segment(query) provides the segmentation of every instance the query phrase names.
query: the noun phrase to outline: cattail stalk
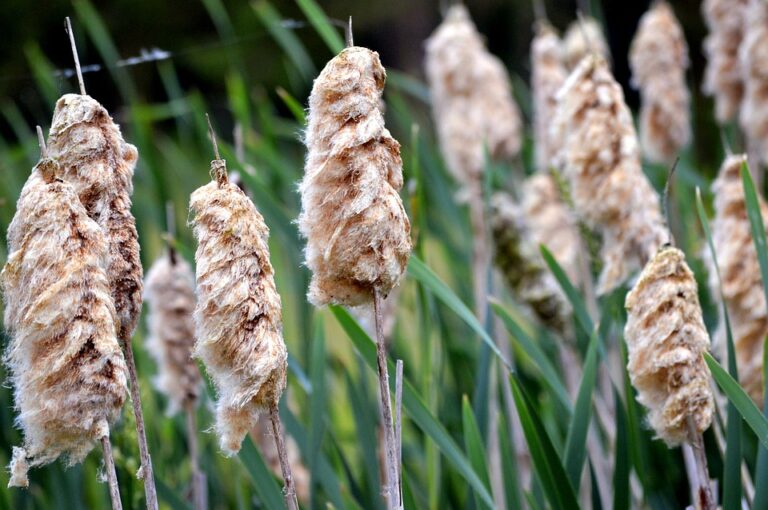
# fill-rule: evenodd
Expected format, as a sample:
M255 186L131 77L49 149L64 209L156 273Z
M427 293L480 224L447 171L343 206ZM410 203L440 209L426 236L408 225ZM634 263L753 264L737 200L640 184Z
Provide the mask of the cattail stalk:
M283 492L287 510L297 510L299 509L294 485L286 448L282 426L279 414L279 410L276 402L270 406L269 412L278 453L284 482L284 487Z
M663 0L654 3L650 10L643 15L630 49L630 61L633 85L639 88L642 99L640 118L640 132L643 151L649 161L657 163L671 163L683 147L689 143L691 137L690 116L690 96L684 77L689 64L687 46L682 29L669 4Z
M139 317L142 303L142 271L135 220L131 213L132 175L138 156L136 148L124 141L119 129L102 105L86 94L70 22L67 17L67 27L73 52L81 94L66 94L57 101L48 142L51 157L56 158L62 167L61 178L72 184L88 214L103 229L109 246L106 271L118 320L118 338L122 344L128 372L130 394L135 417L141 462L137 477L144 481L147 508L157 510L158 504L151 459L147 443L142 407L131 338Z
M122 505L120 497L119 487L115 467L110 440L108 435L103 435L101 439L106 474L109 487L112 510L122 510Z

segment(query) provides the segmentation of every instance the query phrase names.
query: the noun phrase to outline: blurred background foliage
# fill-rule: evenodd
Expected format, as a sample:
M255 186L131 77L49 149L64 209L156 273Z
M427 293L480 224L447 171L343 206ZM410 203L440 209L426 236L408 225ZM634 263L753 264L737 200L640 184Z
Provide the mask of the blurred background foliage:
M210 111L229 170L239 172L272 231L271 250L284 307L285 335L291 354L289 384L282 412L289 433L297 440L305 463L315 475L306 508L379 508L375 378L363 355L366 341L339 310L313 310L304 300L308 278L294 221L300 208L295 185L302 175L304 150L301 140L304 110L313 79L341 45L341 28L328 26L311 0L199 0L164 2L140 0L4 1L0 29L0 262L6 260L4 234L15 210L16 197L39 154L34 128L37 123L47 132L56 98L77 88L74 78L61 73L73 64L62 22L71 15L83 67L101 66L85 75L86 90L110 111L140 155L134 181L134 203L145 270L164 251L165 203L174 204L179 253L192 260L195 245L186 224L189 193L207 181L212 152L203 114ZM453 305L421 279L409 278L403 288L390 353L405 362L405 378L413 389L406 406L403 456L407 508L485 508L487 504L473 498L479 486L466 481L485 469L471 440L472 419L485 442L491 354ZM332 0L319 5L334 20L353 16L355 43L379 52L389 76L386 94L388 127L402 144L406 185L403 194L417 237L416 252L471 309L470 232L465 209L454 202L455 187L444 168L434 137L423 70L423 42L440 22L440 3L423 0L356 1ZM696 185L706 189L722 158L719 133L712 120L712 103L699 94L703 65L701 42L705 33L698 0L671 1L684 28L690 49L694 144L681 161L673 198L673 225L679 244L694 257L704 247L692 198ZM211 433L210 393L198 416L211 508L280 508L279 479L270 478L253 443L247 442L238 460L221 456ZM165 417L163 398L150 386L155 367L142 348L144 324L135 337L148 435L163 508L187 508L190 477L183 416ZM60 462L33 472L29 491L5 489L8 472L0 470L0 509L49 508L107 508L107 488L96 479L101 456L94 452L84 465L65 469ZM531 2L518 0L481 0L466 2L481 33L510 70L519 106L530 121L528 54L533 20ZM688 498L680 454L650 440L630 396L625 401L632 450L615 452L642 472L640 482L653 508L681 508ZM639 18L649 5L647 1L594 0L587 9L603 20L614 57L614 70L634 108L638 97L630 88L626 55ZM557 449L562 449L570 415L550 388L558 384L541 376L539 359L515 342L519 383L535 398L543 422ZM124 508L142 508L144 491L134 476L139 459L129 406L113 434ZM514 319L556 367L557 340L518 309L503 289L495 289ZM11 388L0 387L0 464L5 466L20 436L14 427ZM605 339L618 346L624 317L621 296L613 295L600 302ZM540 485L524 496L515 487L515 464L506 455L505 464L509 508L545 503ZM494 186L514 184L513 173L531 172L529 133L522 162L492 168ZM552 23L562 30L575 18L576 2L549 0L544 3ZM170 58L128 66L117 63L156 48L170 53ZM717 321L705 286L700 287L709 327ZM667 168L647 167L657 190L663 186ZM701 285L705 278L699 259L690 260ZM718 474L723 461L715 454L711 468ZM581 351L585 355L588 338L579 330ZM502 447L509 449L515 438L502 437ZM242 134L242 145L235 144L235 130Z

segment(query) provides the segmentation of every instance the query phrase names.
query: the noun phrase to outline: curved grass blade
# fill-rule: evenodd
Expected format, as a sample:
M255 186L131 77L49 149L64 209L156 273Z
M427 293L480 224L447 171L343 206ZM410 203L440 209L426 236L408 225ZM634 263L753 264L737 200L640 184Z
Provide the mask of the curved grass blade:
M260 0L250 3L252 7L265 27L270 33L277 43L288 56L305 80L311 80L317 73L316 69L304 46L294 32L283 26L281 16L271 3L265 0Z
M312 385L312 392L309 401L310 418L308 434L308 468L310 473L316 473L318 469L318 464L322 442L325 431L326 422L325 418L327 406L327 399L325 379L325 361L326 357L325 344L325 335L323 327L322 314L315 314L314 337L312 344L310 373ZM316 484L312 483L310 506L314 506Z
M533 360L544 377L543 382L550 387L555 396L567 411L572 412L572 407L568 393L563 384L558 371L548 358L546 354L535 340L529 336L519 324L515 320L502 304L493 298L490 298L490 304L494 312L502 321L512 337L520 346Z
M753 508L768 508L768 449L764 448L759 448L754 478L755 494L753 502ZM764 345L763 358L763 374L764 382L768 382L768 364L768 342ZM768 391L764 386L764 414L768 412Z
M563 290L570 302L577 320L580 325L586 334L590 336L595 328L592 319L589 314L583 299L579 292L571 282L566 274L549 250L544 245L540 245L540 250L545 262Z
M159 476L156 482L156 487L159 499L163 501L173 510L192 510L192 507L187 502L182 499L169 487L165 484Z
M479 476L461 450L448 433L444 427L429 411L409 381L403 380L403 405L411 419L422 431L432 439L443 454L476 492L486 504L493 507L493 499ZM367 334L348 313L345 309L332 305L330 309L368 365L372 370L376 370L376 348L374 343ZM394 374L394 363L388 360L389 368ZM394 386L394 379L389 380Z
M750 398L741 387L709 353L703 353L705 360L710 369L712 376L731 402L735 405L740 415L746 422L756 435L758 440L764 447L768 448L768 420L760 411Z
M515 377L510 377L513 395L536 473L543 487L545 495L555 510L571 510L580 508L573 488L557 454L535 409L519 385Z
M264 462L263 458L254 445L250 436L246 436L238 456L253 480L255 490L261 500L267 509L272 510L284 510L284 500L280 490L272 474Z
M597 350L598 339L596 330L592 336L584 365L582 378L578 392L573 415L568 431L565 450L565 469L572 486L578 488L582 471L586 457L586 439L592 412L592 395L596 384L598 363Z
M487 467L485 449L481 435L471 406L468 398L465 394L462 400L462 420L465 448L468 454L470 460L475 470L479 475L486 487L490 492L490 479ZM489 508L475 494L476 506L482 509Z
M332 25L320 6L313 0L295 0L307 18L333 54L337 54L344 49L345 45L337 30Z
M614 388L615 413L616 417L615 424L616 428L614 474L613 479L613 489L614 493L613 502L613 510L629 510L630 506L630 490L629 481L630 473L627 424L627 418L621 398Z
M417 280L462 319L471 329L475 331L490 349L499 359L509 371L512 371L512 366L500 351L493 340L472 312L459 298L425 263L415 256L411 256L408 266L408 274Z

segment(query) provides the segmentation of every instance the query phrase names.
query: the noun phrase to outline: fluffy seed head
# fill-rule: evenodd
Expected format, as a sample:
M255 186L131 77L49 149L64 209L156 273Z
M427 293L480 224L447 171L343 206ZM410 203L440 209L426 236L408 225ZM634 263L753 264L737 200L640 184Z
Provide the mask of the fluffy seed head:
M589 225L603 235L601 258L604 263L597 290L601 294L611 291L644 265L669 237L661 214L658 196L642 171L635 129L620 86L614 79L604 59L592 56L584 59L569 77L558 95L558 106L553 127L553 136L564 141L555 163L569 183L576 213Z
M194 216L193 225L198 244L196 253L197 305L195 312L196 338L195 354L202 360L218 391L216 414L216 428L222 450L230 455L238 452L243 438L257 423L259 412L277 403L286 385L287 351L282 334L281 300L275 286L268 246L269 230L252 202L236 185L225 181L216 180L198 189L191 196L190 208ZM217 170L224 162L220 160L212 162L212 170Z
M585 56L592 54L599 56L608 61L610 60L610 50L599 22L595 19L591 17L584 17L579 20L573 21L569 26L564 37L563 43L564 47L565 61L568 68L574 70Z
M194 275L190 266L183 258L176 256L173 261L169 256L162 256L153 264L147 275L145 285L145 299L149 307L148 322L149 336L146 343L147 348L154 358L158 367L158 374L154 381L157 388L169 398L168 414L172 414L191 405L195 405L200 394L201 375L192 357L195 340L193 315L195 307Z
M563 53L561 41L557 34L549 24L539 23L536 28L536 34L531 46L531 85L533 97L534 128L536 164L539 170L546 170L551 164L558 150L558 140L550 136L550 127L555 113L557 102L557 92L565 81L568 74L563 62Z
M715 98L716 116L719 122L724 123L734 119L739 110L743 94L743 82L739 59L739 52L744 30L744 11L749 0L704 0L702 4L704 19L709 29L709 33L704 41L703 47L707 60L702 89L704 93Z
M90 218L97 222L104 231L109 247L106 270L119 321L118 336L123 341L129 340L134 330L140 314L142 294L142 271L135 220L130 210L133 172L138 156L136 148L123 140L119 127L99 103L89 96L74 94L66 94L57 101L48 141L48 154L61 164L61 178L72 184Z
M737 361L740 383L758 406L763 404L763 353L764 341L768 332L768 318L761 274L746 209L740 170L746 159L746 155L733 155L726 158L712 187L714 194L715 216L711 224L713 242L722 279L722 291L729 314ZM707 248L704 258L709 268L709 283L713 296L720 296L720 288L714 263ZM722 321L716 339L725 354L725 329ZM768 208L762 196L758 196L763 221L768 224Z
M9 257L0 277L6 302L5 325L11 337L4 360L10 370L18 416L16 422L24 434L24 448L14 448L10 485L27 486L27 468L48 464L61 456L71 465L81 462L99 439L109 433L109 426L118 416L126 395L126 367L116 336L116 316L104 267L108 249L102 229L88 216L73 187L49 173L56 164L49 160L44 162L32 173L21 194L14 219L9 228Z
M768 164L768 3L761 0L750 0L744 11L744 33L742 43L739 50L740 63L744 87L744 93L739 118L741 126L746 136L750 153L758 159L754 164Z
M309 101L308 127L305 141L308 149L304 178L300 185L302 209L299 219L299 230L307 240L305 254L306 264L313 273L308 296L310 301L317 306L328 304L358 305L371 301L375 288L385 295L397 285L405 269L411 251L410 224L398 193L403 183L400 146L385 127L379 104L385 81L385 72L376 53L361 47L352 47L344 50L329 62L315 81Z
M642 100L640 124L641 144L645 155L649 161L660 163L670 163L690 140L691 134L689 106L690 95L686 85L685 74L688 64L688 51L683 32L669 4L660 0L642 17L630 50L630 61L633 77L633 84L640 89Z
M628 316L625 332L629 358L627 366L631 381L638 393L638 401L648 409L649 423L659 437L672 447L689 439L687 421L690 417L697 432L704 432L711 423L714 405L710 384L710 372L701 354L709 350L710 340L703 322L696 282L682 252L674 247L663 247L645 267L636 285L626 298Z
M444 20L426 42L426 71L432 97L432 109L440 145L448 167L456 179L467 191L477 192L485 164L486 150L492 159L508 159L518 155L521 145L521 123L519 110L513 99L511 86L508 74L500 60L488 52L464 5L454 5L449 10Z

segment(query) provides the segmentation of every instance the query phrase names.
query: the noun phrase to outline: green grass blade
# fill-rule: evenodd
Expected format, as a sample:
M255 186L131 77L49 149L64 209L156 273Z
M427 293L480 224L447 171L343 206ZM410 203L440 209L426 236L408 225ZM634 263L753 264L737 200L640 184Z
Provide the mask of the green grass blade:
M464 321L471 329L475 331L491 350L502 362L509 371L513 370L509 362L500 351L493 340L472 312L460 299L425 263L415 256L411 256L408 267L408 274L424 285L428 289L441 301Z
M598 365L597 348L598 341L597 332L593 332L584 365L582 379L579 388L572 418L568 431L565 450L565 469L572 486L578 488L582 471L586 457L586 438L592 414L592 397L596 382Z
M517 457L514 452L514 443L523 439L513 435L505 413L499 413L500 426L499 427L499 443L502 453L502 470L504 478L505 489L507 508L511 510L523 510L522 500L523 498L522 494L519 470L517 463Z
M543 376L543 382L549 386L555 396L567 411L572 412L572 406L569 395L562 382L558 371L548 358L546 354L535 340L529 336L504 307L501 303L491 298L490 304L495 314L501 319L514 341L518 343L523 350L531 357Z
M629 487L630 472L627 421L624 407L618 392L614 390L615 413L616 417L615 424L616 429L615 444L615 454L613 484L613 510L629 510L630 506L630 485Z
M487 489L490 491L490 478L488 472L486 460L485 449L480 431L478 427L472 407L466 394L462 400L462 419L465 447L471 463L475 470L480 476ZM479 499L475 496L477 508L490 508Z
M764 292L768 302L768 255L765 230L756 191L749 170L745 162L741 169L741 175L743 183L746 207L753 238L757 252L757 256L760 268Z
M478 494L485 503L493 507L493 499L483 483L481 478L474 469L469 461L441 423L431 414L408 380L403 380L403 407L413 423L432 439L446 458ZM343 308L331 305L330 309L371 369L376 371L376 348L374 343L367 334ZM390 373L394 373L394 363L388 361ZM394 378L389 381L394 385Z
M277 43L288 56L300 73L304 79L309 80L313 79L317 71L309 55L300 40L293 31L283 26L280 13L267 0L259 0L251 3L252 7L265 27L270 33Z
M282 87L277 87L276 91L278 95L283 102L289 109L298 123L302 126L306 126L306 114L304 109L296 99Z
M590 336L595 328L582 297L549 250L544 245L540 245L540 250L545 262L563 290L570 302L578 322L586 334Z
M337 54L343 50L345 46L344 42L339 34L337 29L332 25L320 6L313 0L295 0L307 18L333 54Z
M753 431L762 445L768 448L768 420L760 411L750 398L741 387L713 357L708 353L704 353L705 360L711 371L713 377L730 401L734 404L742 418Z
M543 487L545 495L555 510L571 510L580 508L575 493L564 468L533 405L524 394L515 377L511 375L511 380L513 395L526 439L535 471Z
M315 313L315 331L312 346L310 373L312 388L311 396L309 400L310 416L310 424L308 432L308 468L311 474L317 472L321 447L326 424L325 418L327 407L327 400L325 378L325 362L326 358L325 347L325 336L323 325L322 315ZM314 501L314 489L312 495Z
M768 508L768 449L759 447L754 479L755 494L753 502L753 508ZM763 358L763 373L764 383L768 384L768 360L768 345L764 345ZM764 416L768 411L768 392L764 385ZM765 343L768 344L768 339Z
M160 476L155 480L158 498L165 503L173 510L192 510L192 507L175 493L172 489L165 484L165 483Z
M281 491L272 474L266 465L261 455L254 445L250 436L246 436L238 456L253 480L256 492L266 508L270 510L284 510L284 500L282 496Z

